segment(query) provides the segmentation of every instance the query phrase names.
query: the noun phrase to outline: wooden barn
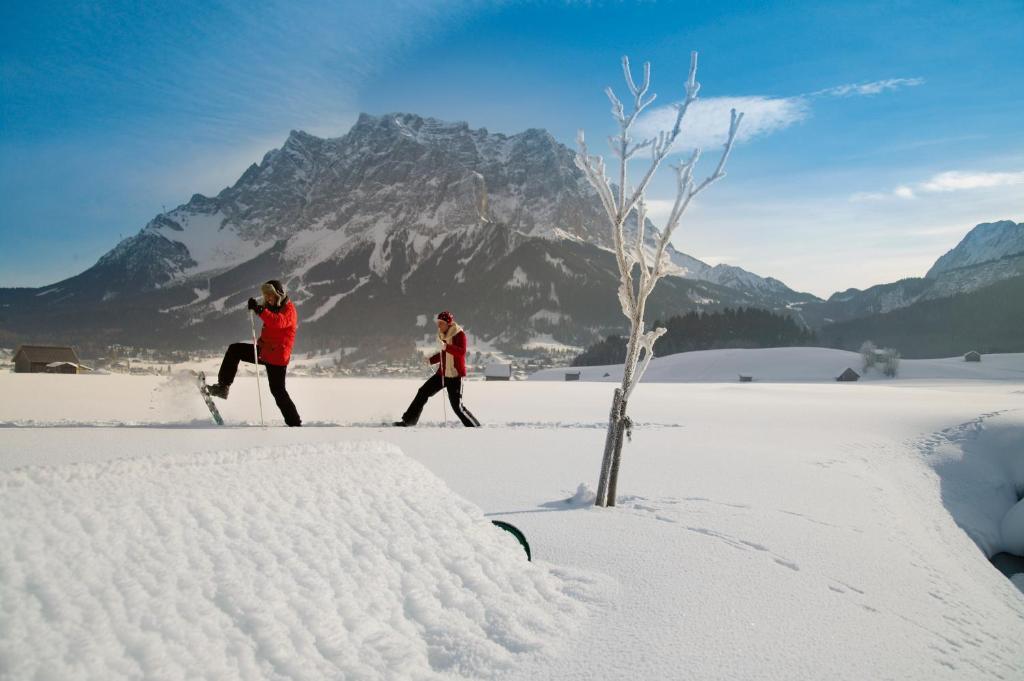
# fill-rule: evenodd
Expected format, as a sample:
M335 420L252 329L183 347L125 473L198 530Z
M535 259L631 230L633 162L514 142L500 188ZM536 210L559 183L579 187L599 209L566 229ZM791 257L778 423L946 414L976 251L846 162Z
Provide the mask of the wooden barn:
M856 381L861 377L858 373L851 368L847 368L841 375L836 378L837 381L847 382L852 381Z
M77 355L73 348L66 346L22 345L17 348L13 357L15 372L22 373L43 373L41 372L75 374L80 373L81 364Z

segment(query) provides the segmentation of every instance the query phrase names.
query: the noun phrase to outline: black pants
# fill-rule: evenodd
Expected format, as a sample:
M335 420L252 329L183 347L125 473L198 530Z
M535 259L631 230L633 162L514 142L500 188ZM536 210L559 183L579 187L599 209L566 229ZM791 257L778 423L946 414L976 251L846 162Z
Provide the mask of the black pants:
M430 397L442 390L442 378L439 373L435 373L421 386L409 407L403 415L402 420L406 423L412 425L417 423L425 405ZM477 427L481 424L462 403L462 377L443 378L443 388L447 390L449 400L454 412L466 427Z
M288 426L301 426L301 419L296 408L285 388L286 366L272 365L260 360L259 364L265 367L270 390ZM231 385L237 372L239 361L254 363L255 354L253 343L234 343L229 346L226 352L218 374L218 382L223 385Z

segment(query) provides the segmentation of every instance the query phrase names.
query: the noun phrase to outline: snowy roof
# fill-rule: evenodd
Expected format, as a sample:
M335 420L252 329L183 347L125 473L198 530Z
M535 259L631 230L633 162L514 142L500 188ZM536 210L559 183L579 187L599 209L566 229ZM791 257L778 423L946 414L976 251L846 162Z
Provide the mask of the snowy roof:
M20 345L15 354L15 359L24 352L24 357L29 361L33 363L43 363L66 362L78 364L80 359L71 347L67 346L29 345Z
M511 376L512 365L508 363L491 363L485 369L485 376Z

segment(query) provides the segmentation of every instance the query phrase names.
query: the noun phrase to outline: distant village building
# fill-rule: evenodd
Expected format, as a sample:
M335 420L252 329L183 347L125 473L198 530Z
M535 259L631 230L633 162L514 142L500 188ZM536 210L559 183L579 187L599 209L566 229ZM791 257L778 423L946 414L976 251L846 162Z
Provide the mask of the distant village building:
M485 369L485 381L507 381L511 380L512 372L512 364L508 363L491 363Z
M981 362L981 354L976 351L970 351L964 355L964 360L968 362Z
M836 381L842 381L846 382L851 381L857 381L861 376L851 368L847 368L841 375L837 377Z
M82 368L79 359L72 347L64 346L20 345L13 356L15 372L22 373L40 373L44 372L78 374Z
M579 381L581 372L578 371L574 372L565 372L565 381Z
M739 381L742 382L752 382L753 380L753 376L749 375L739 375Z
M53 362L46 365L45 373L76 374L89 370L91 370L88 367L70 362Z

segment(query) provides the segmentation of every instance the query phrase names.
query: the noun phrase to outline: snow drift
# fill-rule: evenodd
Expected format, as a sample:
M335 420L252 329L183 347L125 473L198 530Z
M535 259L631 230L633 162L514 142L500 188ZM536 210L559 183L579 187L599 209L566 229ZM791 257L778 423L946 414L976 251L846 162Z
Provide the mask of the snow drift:
M599 591L590 578L527 562L514 537L492 526L479 509L451 493L442 481L390 444L363 442L279 447L49 467L28 467L0 473L0 678L150 678L271 679L484 677L554 653L584 620Z
M975 420L933 435L923 441L920 449L926 456L925 461L932 466L940 478L943 503L957 522L988 557L1004 552L1024 557L1024 433L1018 420L1002 413L988 413Z

